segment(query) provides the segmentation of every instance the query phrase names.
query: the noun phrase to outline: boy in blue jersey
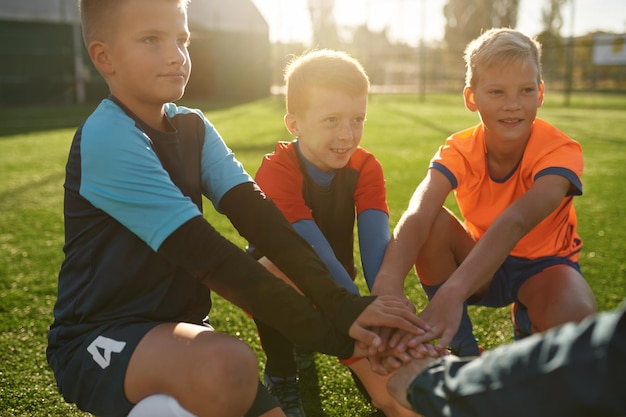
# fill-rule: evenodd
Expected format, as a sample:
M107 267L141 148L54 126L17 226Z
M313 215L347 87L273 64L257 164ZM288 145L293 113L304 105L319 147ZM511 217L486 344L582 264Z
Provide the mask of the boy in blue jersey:
M271 198L300 235L312 246L328 268L336 282L355 294L360 293L353 281L357 275L354 252L354 227L358 226L360 256L363 273L369 290L381 264L389 238L389 220L385 184L382 167L373 154L360 147L366 116L369 87L369 78L360 63L346 53L324 49L311 51L293 59L285 68L286 96L286 113L284 120L288 130L296 139L290 142L278 142L274 152L264 157L255 179L266 195ZM267 357L264 379L270 391L277 399L288 417L305 417L299 396L297 370L292 343L282 334L263 322L256 320L260 338ZM387 377L374 373L365 358L355 358L343 362L352 372L358 385L374 406L378 408L388 417L415 416L390 396L386 389ZM267 258L261 258L261 262L278 275L289 281Z
M398 328L417 335L427 328L397 297L356 297L335 284L321 261L256 185L201 112L171 104L182 96L190 73L186 0L81 0L80 4L83 32L90 58L107 82L111 93L76 132L69 154L66 170L64 209L65 225L65 258L59 274L58 296L48 337L47 357L64 399L98 416L126 416L137 402L131 416L155 415L167 409L175 416L202 416L283 415L275 403L261 401L265 391L259 384L256 356L246 345L203 324L211 305L209 288L289 336L295 343L344 358L382 352L407 359L407 352L390 351L372 327ZM237 246L223 238L202 216L202 194L231 221L237 230L295 281L307 299L269 273ZM153 398L160 410L149 410ZM253 403L264 407L250 410Z

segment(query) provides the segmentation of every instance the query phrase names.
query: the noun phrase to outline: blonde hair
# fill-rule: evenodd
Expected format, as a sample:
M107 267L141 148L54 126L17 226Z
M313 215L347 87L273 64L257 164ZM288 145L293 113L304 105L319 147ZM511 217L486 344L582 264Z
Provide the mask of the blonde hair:
M286 85L286 109L288 113L297 113L306 109L307 103L308 91L313 88L326 88L339 90L353 96L368 94L370 85L369 78L360 62L348 54L344 52L327 49L309 51L292 59L284 69L284 78Z
M104 40L116 31L117 14L119 10L128 0L78 0L84 42L88 46L91 41L98 40ZM180 8L186 9L190 0L169 0L177 3Z
M476 85L478 76L478 68L485 68L497 64L502 65L527 59L531 59L536 65L538 70L538 84L542 79L541 56L541 45L536 39L531 38L516 30L508 28L494 28L485 32L480 36L469 43L465 50L464 56L466 67L465 83L467 87L473 87Z

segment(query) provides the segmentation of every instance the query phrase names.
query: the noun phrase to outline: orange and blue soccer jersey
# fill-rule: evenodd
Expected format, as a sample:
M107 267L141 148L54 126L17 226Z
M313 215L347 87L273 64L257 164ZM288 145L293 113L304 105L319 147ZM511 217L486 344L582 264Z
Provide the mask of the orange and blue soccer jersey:
M536 119L522 158L512 172L504 178L492 178L488 172L487 153L483 124L454 134L438 150L431 161L430 168L442 172L451 182L460 211L468 228L477 239L481 237L497 217L511 204L531 188L537 178L546 175L561 175L571 182L570 191L557 208L519 241L512 251L510 255L528 259L534 259L546 256L558 256L577 261L582 244L581 240L576 230L577 221L573 203L573 196L582 194L582 185L581 178L583 167L582 151L579 144L548 123L540 119Z

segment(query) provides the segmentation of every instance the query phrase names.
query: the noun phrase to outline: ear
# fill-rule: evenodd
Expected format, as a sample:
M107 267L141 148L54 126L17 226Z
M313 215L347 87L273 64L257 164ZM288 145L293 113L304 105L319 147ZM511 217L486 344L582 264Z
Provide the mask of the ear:
M111 75L114 71L112 62L107 44L99 41L95 41L90 43L87 50L91 60L96 68L101 74L106 75Z
M298 121L296 115L292 113L287 113L284 117L284 122L287 129L293 136L298 137L299 135Z
M474 92L472 88L468 86L466 86L463 91L465 106L468 110L472 112L476 112L478 109L475 99L475 97Z
M538 107L541 107L543 103L544 99L545 86L543 80L539 83L538 90Z

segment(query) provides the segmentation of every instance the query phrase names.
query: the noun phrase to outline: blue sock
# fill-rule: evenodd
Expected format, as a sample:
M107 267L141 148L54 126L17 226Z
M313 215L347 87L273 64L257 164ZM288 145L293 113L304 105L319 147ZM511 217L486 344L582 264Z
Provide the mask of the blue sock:
M463 313L459 328L457 332L450 342L450 348L455 355L460 356L475 356L480 355L480 350L476 339L473 333L473 326L469 316L466 301L463 305ZM442 284L431 286L421 283L422 287L430 301Z

